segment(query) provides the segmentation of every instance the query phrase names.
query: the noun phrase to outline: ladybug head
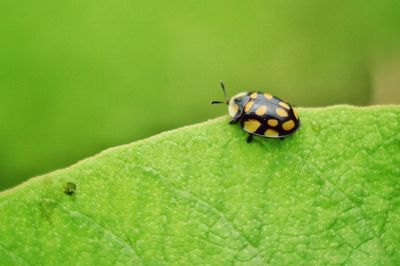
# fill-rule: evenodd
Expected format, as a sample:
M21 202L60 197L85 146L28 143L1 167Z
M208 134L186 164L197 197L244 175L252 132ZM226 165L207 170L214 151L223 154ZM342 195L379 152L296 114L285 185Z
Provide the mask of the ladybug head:
M248 93L244 92L237 94L229 99L226 92L225 87L223 82L222 81L220 82L226 101L212 101L211 104L217 104L224 103L228 105L228 108L229 114L232 118L240 116L243 112L244 106L248 100Z

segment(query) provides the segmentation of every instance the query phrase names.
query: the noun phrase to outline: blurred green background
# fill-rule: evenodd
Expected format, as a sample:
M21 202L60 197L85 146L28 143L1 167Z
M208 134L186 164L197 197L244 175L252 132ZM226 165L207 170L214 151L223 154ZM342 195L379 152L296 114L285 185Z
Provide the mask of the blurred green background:
M283 98L298 106L321 106L344 103L362 105L400 102L400 0L368 1L189 1L185 0L157 1L118 0L112 1L93 0L81 1L18 1L2 0L0 6L0 190L11 187L30 177L64 167L107 148L141 139L162 131L206 120L226 113L226 106L209 106L209 101L223 98L217 81L224 79L230 95L246 89L264 90Z

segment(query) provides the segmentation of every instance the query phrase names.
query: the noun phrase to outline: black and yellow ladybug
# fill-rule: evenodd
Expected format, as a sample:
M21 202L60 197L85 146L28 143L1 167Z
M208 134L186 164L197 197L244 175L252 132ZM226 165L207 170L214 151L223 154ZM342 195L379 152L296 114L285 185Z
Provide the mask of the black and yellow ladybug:
M297 113L290 104L278 98L266 93L254 91L255 92L242 92L228 99L223 82L221 82L221 86L226 99L226 102L216 101L212 101L211 104L224 103L228 105L229 114L232 118L230 122L232 124L236 123L240 121L242 129L249 133L247 140L247 143L251 141L254 135L270 138L274 138L283 139L297 131L301 123Z

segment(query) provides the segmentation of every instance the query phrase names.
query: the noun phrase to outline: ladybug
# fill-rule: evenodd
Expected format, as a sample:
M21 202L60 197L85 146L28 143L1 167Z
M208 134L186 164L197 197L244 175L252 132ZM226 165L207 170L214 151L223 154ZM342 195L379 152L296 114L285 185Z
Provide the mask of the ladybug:
M254 135L270 138L275 138L283 140L286 137L296 132L299 128L301 123L297 113L290 104L282 100L267 93L256 91L239 93L229 99L228 99L223 81L220 82L226 101L212 101L211 104L217 104L224 103L228 105L229 114L232 118L229 124L234 124L240 122L242 129L248 132L247 142L251 142Z

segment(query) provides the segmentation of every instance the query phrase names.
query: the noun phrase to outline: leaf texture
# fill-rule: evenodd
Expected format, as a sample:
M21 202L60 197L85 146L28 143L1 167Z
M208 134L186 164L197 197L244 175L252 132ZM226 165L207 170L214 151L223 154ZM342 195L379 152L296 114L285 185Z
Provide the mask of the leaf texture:
M221 265L277 265L298 264L399 265L400 258L400 108L395 106L359 108L346 106L335 106L327 108L298 108L303 127L296 133L283 141L256 137L252 143L246 143L246 133L237 126L228 124L228 117L223 117L161 134L138 142L110 149L65 169L32 179L17 187L0 194L0 256L2 265L185 265L198 264Z

